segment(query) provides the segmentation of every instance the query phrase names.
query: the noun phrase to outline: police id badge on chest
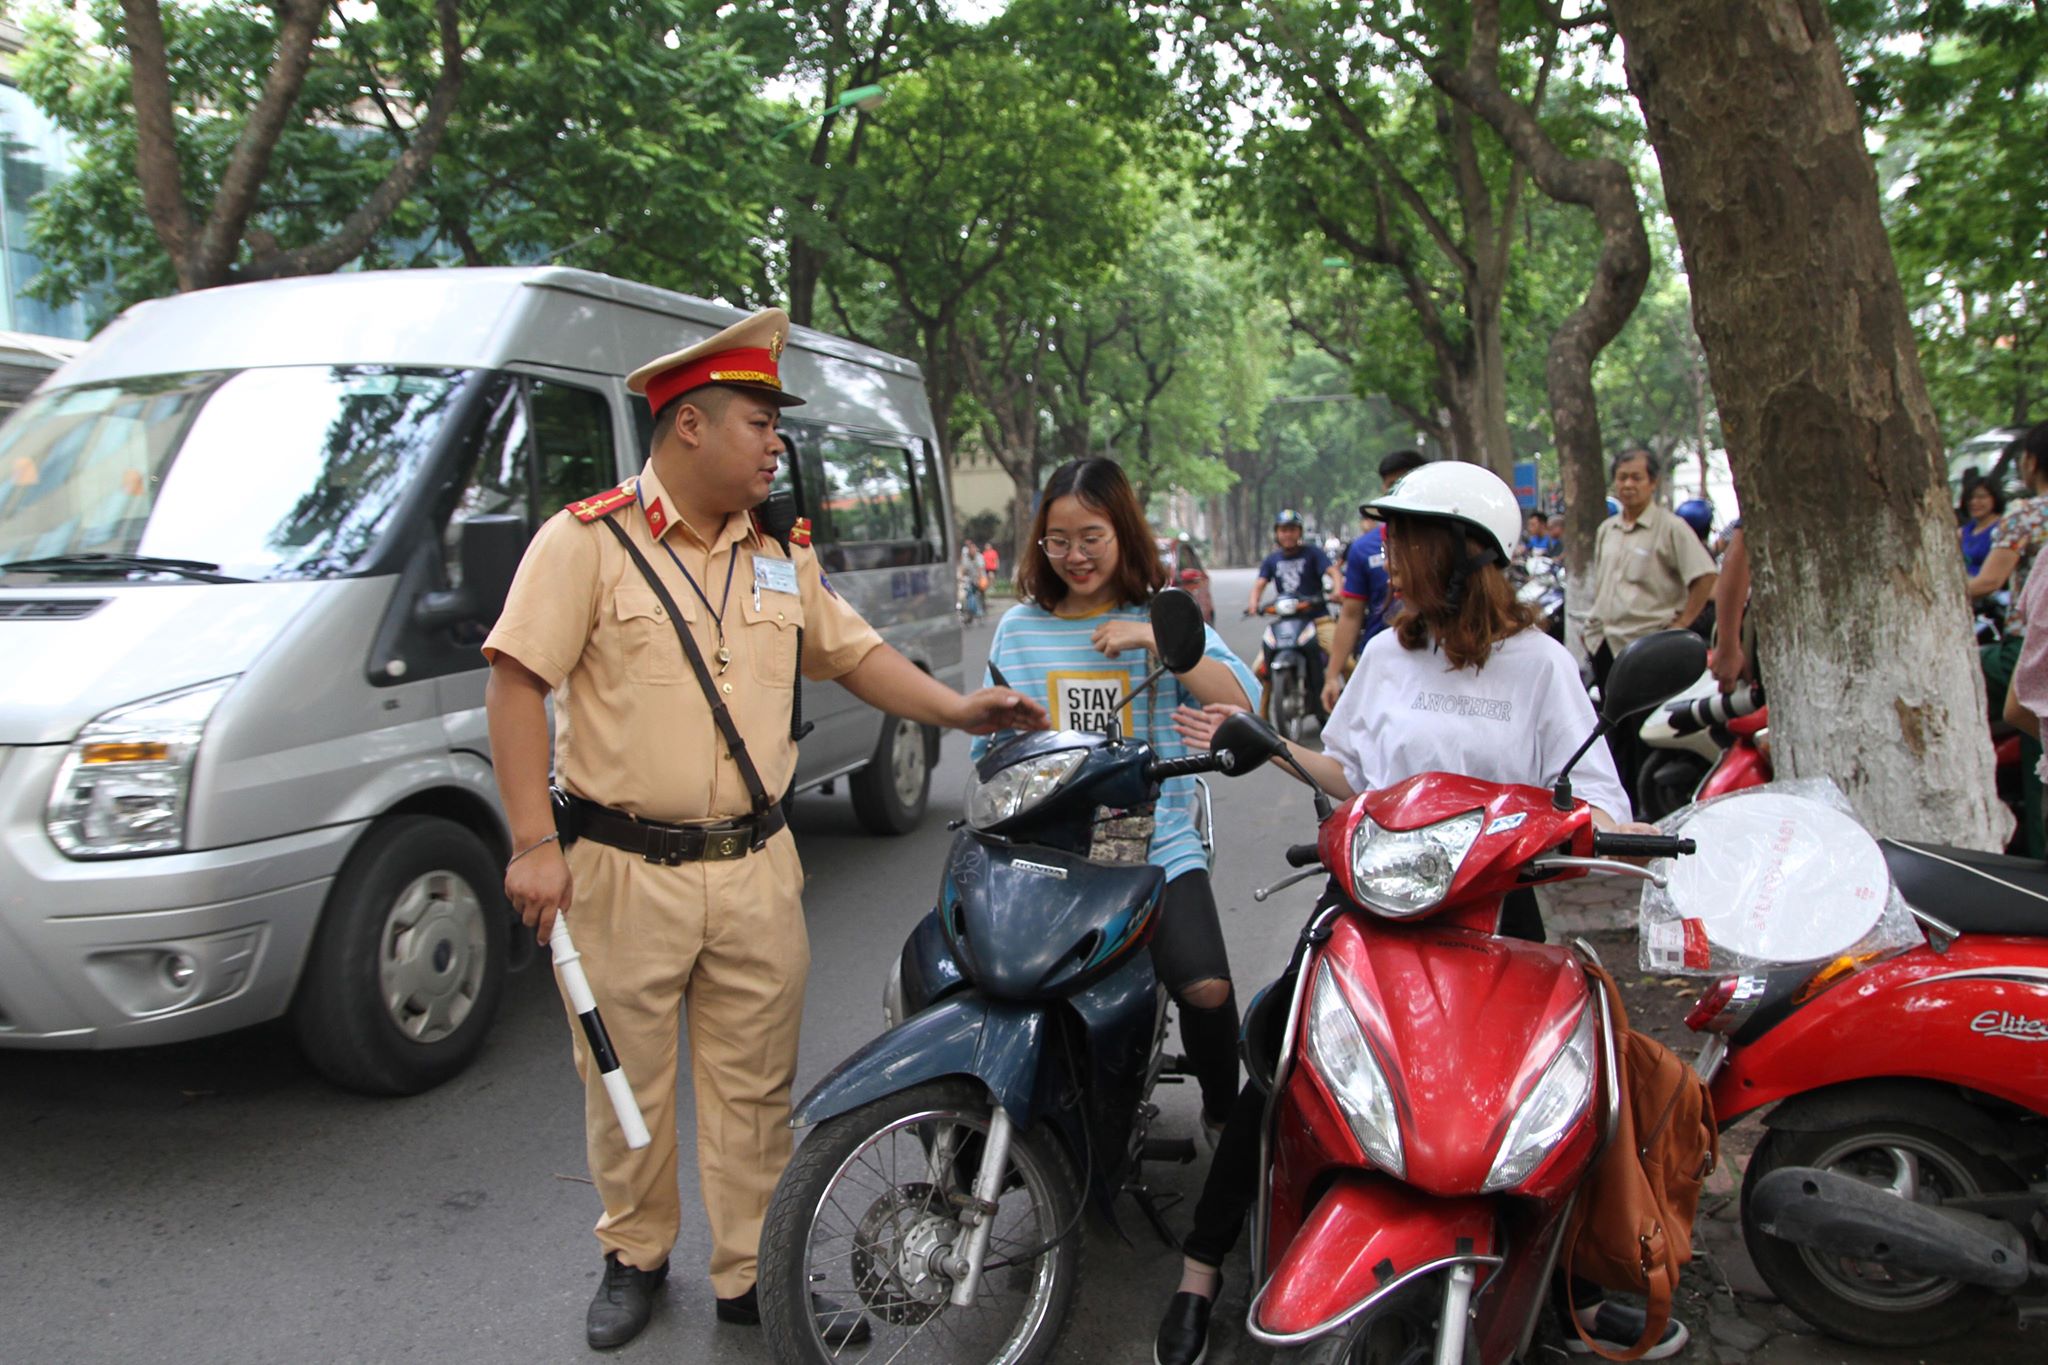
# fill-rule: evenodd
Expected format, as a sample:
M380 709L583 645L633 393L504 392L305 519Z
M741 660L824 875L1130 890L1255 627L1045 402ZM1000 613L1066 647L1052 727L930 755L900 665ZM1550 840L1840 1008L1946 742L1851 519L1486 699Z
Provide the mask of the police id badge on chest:
M754 597L757 608L763 592L781 593L793 596L798 595L799 589L795 566L791 561L755 555L752 560L754 581Z

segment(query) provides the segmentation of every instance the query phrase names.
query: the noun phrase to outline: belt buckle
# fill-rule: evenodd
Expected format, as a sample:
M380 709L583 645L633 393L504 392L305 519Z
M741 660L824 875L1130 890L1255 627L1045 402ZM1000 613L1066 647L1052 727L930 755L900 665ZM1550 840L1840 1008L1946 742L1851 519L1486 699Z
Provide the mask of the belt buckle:
M647 839L644 860L650 863L673 867L680 865L684 860L684 850L682 846L681 831L660 827L649 827L646 831Z
M707 836L706 858L717 860L730 860L743 856L747 849L746 836L737 832L725 832Z

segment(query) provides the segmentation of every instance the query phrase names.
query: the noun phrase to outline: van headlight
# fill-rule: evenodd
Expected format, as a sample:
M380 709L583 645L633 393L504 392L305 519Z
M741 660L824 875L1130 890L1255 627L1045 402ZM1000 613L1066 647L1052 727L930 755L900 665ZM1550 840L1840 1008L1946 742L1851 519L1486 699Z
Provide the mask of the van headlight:
M1590 1005L1583 1008L1576 1026L1519 1109L1499 1149L1483 1189L1490 1192L1514 1188L1526 1180L1590 1103L1595 1085L1593 1011Z
M1433 907L1448 893L1461 863L1481 832L1485 812L1476 810L1419 829L1403 831L1388 830L1363 813L1352 840L1351 867L1354 897L1366 906L1389 917L1403 918Z
M1035 807L1053 795L1079 767L1089 751L1078 748L1033 756L1001 769L987 779L970 778L966 804L967 821L973 828L988 829Z
M1336 981L1340 970L1327 958L1318 969L1311 996L1306 1050L1310 1064L1329 1089L1366 1156L1382 1170L1398 1178L1405 1177L1405 1164L1394 1091L1367 1041L1351 1004Z
M73 858L121 857L182 850L191 777L207 720L237 679L229 677L171 692L104 713L83 728L61 764L47 804L46 829L59 850Z

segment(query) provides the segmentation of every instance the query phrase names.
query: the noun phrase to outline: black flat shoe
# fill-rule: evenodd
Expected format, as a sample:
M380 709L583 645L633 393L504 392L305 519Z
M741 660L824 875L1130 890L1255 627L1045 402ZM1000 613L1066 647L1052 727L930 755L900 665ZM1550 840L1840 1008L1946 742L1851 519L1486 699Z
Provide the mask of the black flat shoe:
M820 1337L826 1345L835 1349L848 1344L859 1345L871 1340L872 1330L861 1310L845 1308L815 1292L811 1297L813 1314L820 1324ZM716 1314L719 1321L737 1325L756 1326L760 1323L757 1288L751 1287L740 1296L717 1299Z
M587 1311L586 1324L586 1343L593 1349L609 1349L628 1343L645 1328L652 1315L655 1293L665 1281L669 1267L666 1259L654 1270L644 1271L623 1263L615 1252L605 1256L605 1271Z
M1154 1353L1154 1365L1202 1365L1206 1358L1206 1346L1213 1299L1190 1292L1177 1292L1170 1302L1156 1337Z

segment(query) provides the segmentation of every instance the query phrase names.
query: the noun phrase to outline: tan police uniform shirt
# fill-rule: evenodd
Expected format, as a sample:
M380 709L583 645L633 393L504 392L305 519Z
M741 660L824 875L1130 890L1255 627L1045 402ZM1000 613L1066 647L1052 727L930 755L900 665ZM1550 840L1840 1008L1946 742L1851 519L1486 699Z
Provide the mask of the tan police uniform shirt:
M555 781L574 795L651 820L678 823L736 819L752 812L748 789L727 749L665 609L611 532L564 511L547 520L526 552L500 618L482 646L488 658L507 653L555 689ZM769 793L779 798L792 780L797 754L790 727L799 627L803 629L802 667L805 677L819 682L843 676L882 642L875 630L829 588L810 547L791 545L797 591L793 594L758 585L754 561L784 559L783 547L736 513L715 531L680 522L650 463L636 480L638 499L610 512L651 564L680 608ZM722 609L730 664L719 674L719 632L712 613L670 559L671 549L717 608L731 567L731 589Z
M1618 515L1606 519L1596 533L1593 569L1594 594L1591 614L1583 635L1589 657L1605 642L1616 655L1631 642L1666 627L1687 601L1689 585L1702 575L1716 573L1716 564L1691 527L1674 513L1653 503L1631 527Z

